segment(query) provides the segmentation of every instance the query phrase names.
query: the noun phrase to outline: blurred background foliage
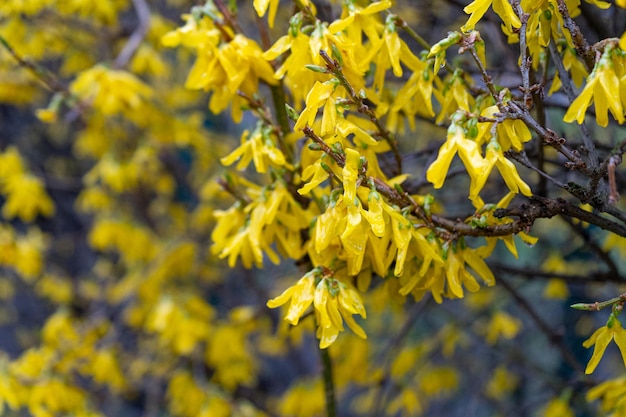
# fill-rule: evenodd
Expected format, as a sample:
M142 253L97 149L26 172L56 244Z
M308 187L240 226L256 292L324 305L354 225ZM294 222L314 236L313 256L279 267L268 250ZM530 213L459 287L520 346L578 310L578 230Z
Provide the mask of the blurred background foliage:
M311 315L292 328L265 304L304 273L295 264L265 265L263 269L230 268L210 250L215 213L233 204L223 183L242 181L244 174L222 167L218 160L236 148L243 130L254 128L256 120L246 111L240 123L234 123L229 111L216 115L208 112L208 95L183 88L195 58L186 48L164 48L161 37L183 25L181 18L195 3L183 0L4 0L0 5L0 187L1 200L0 257L0 414L8 416L325 416L321 366ZM607 237L598 227L560 218L537 220L530 233L540 239L533 248L519 241L517 260L500 244L488 262L499 285L439 305L427 297L419 302L397 295L397 282L380 280L363 296L369 315L359 322L368 334L367 342L346 331L330 349L341 416L582 416L603 415L589 392L598 382L624 374L618 351L611 346L596 375L582 375L590 354L581 344L607 317L571 310L570 303L607 299L623 291L625 240ZM412 174L405 187L416 193L432 192L447 215L465 217L474 211L464 192L469 186L461 164L455 161L446 187L435 191L425 180L425 171L446 135L445 124L419 117L414 128L397 135L406 173ZM391 9L432 45L468 20L461 1L397 1ZM520 86L517 45L508 45L498 17L490 11L478 27L487 45L488 68L498 86ZM603 10L583 2L578 20L590 42L623 35L626 18L623 9ZM577 142L578 128L560 121L569 103L561 92L545 98L547 123L558 134ZM252 2L239 1L239 23L249 38L261 38ZM623 128L612 125L591 131L599 146L608 151L626 136ZM294 5L282 1L270 37L272 42L287 31ZM319 18L329 22L339 17L340 2L315 2ZM501 197L502 182L493 181L483 191L486 201ZM447 54L454 67L471 68L468 55ZM624 392L625 379L613 379L610 392ZM534 190L540 179L520 168ZM404 33L401 37L416 51L422 49ZM467 75L480 83L480 74L469 69ZM617 183L626 184L622 170L617 171ZM382 157L384 170L394 159ZM399 87L406 79L388 79Z

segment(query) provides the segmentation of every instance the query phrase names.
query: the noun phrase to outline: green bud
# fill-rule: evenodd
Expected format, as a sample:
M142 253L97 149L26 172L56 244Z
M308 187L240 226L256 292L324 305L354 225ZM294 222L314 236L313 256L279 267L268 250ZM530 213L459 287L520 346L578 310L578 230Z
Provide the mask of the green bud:
M331 43L331 50L332 56L342 67L343 65L343 59L340 51L337 46L333 43L332 45Z
M324 73L324 74L328 73L328 72L327 68L316 65L310 64L305 65L306 68L314 72L320 73Z
M297 121L299 117L299 113L292 107L289 104L285 103L285 107L288 118L293 121Z
M303 12L298 12L292 16L289 22L289 35L293 37L297 37L298 34L302 25L303 18L302 13Z

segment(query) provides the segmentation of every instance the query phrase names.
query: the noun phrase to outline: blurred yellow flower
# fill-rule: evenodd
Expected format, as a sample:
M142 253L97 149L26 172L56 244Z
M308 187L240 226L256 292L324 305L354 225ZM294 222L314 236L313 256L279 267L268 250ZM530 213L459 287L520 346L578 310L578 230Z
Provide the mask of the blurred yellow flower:
M32 222L38 214L48 217L53 215L55 210L53 202L47 194L43 185L40 179L30 174L24 174L22 175L13 175L3 181L3 193L8 197L2 208L2 214L4 218L11 219L18 217L25 222Z
M541 416L546 417L575 417L575 413L573 409L569 406L568 402L561 398L554 398L546 405L541 414Z
M485 338L487 342L492 345L502 338L512 340L519 332L521 330L522 324L520 320L502 311L497 311L492 317L487 327L487 332Z
M146 105L148 100L152 97L153 92L149 86L127 71L110 69L102 65L97 65L80 73L70 85L70 91L85 102L89 103L96 109L106 115L124 114L134 120L141 120L142 115L137 114L142 106ZM136 117L132 118L134 113Z

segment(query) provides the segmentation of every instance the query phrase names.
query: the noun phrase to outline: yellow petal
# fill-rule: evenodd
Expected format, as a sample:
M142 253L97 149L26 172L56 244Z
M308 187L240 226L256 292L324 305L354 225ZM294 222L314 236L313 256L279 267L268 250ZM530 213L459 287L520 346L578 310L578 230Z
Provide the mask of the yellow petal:
M288 288L282 293L278 296L272 299L267 301L266 305L270 308L276 308L284 304L290 299L292 295L295 290L295 286L293 286Z
M594 371L602 357L608 345L613 337L613 332L605 326L595 331L590 339L589 339L583 343L583 346L588 348L593 344L595 344L593 353L591 358L585 370L585 374L590 374ZM588 342L593 341L592 343Z
M467 14L471 14L466 24L462 26L461 30L464 32L468 32L474 29L477 22L481 19L488 9L491 4L491 0L475 0L467 6L462 10Z
M518 17L515 13L509 1L507 0L493 0L492 9L498 14L507 27L521 28L521 22Z
M401 44L400 39L397 32L386 31L384 36L385 42L391 63L394 75L397 77L401 77L403 73L402 68L400 64L400 56Z
M584 121L584 116L585 118L587 108L589 107L593 98L593 85L596 81L596 79L593 79L586 85L584 89L581 93L574 101L570 106L563 119L566 123L570 123L575 120L580 124Z
M613 325L614 339L619 348L625 367L626 365L626 331L622 327L621 323L616 319Z
M432 183L435 188L441 188L445 180L450 164L456 153L456 142L448 140L440 147L437 158L429 167L426 174L427 180Z

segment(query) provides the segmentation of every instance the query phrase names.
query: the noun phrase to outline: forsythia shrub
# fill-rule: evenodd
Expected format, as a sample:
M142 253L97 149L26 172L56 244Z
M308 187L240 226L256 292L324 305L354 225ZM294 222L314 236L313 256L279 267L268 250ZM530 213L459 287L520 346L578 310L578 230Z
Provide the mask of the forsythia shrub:
M184 2L179 0L4 0L0 6L0 186L2 223L0 227L0 349L0 411L3 415L64 416L240 416L591 415L625 416L626 333L620 320L624 303L626 236L625 178L620 166L626 142L626 2L591 0L475 0L463 8L446 1L278 0Z

